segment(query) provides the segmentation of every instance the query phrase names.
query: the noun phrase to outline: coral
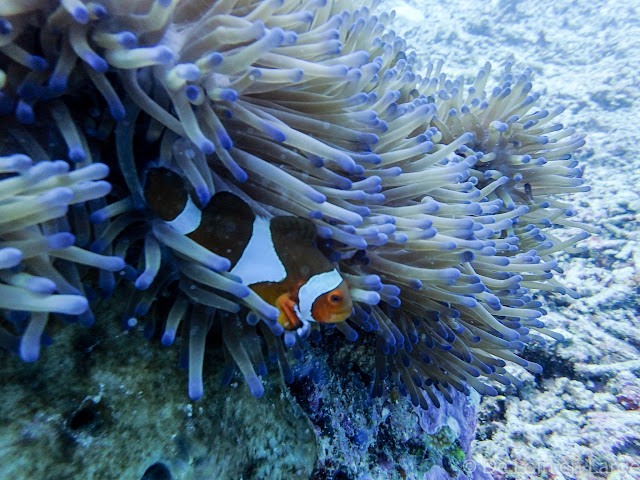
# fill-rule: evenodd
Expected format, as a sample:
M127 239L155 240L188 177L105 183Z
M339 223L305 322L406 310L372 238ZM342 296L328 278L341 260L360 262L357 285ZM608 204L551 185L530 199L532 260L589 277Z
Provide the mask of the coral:
M204 400L193 404L185 393L184 383L176 380L177 349L168 349L141 341L138 335L122 334L119 323L99 321L108 317L110 308L106 301L92 306L97 322L91 327L74 328L51 321L54 327L60 326L55 345L42 352L42 360L33 364L25 364L13 356L3 355L0 375L5 379L1 394L4 421L0 429L0 478L55 480L65 478L80 478L89 480L154 479L152 473L170 470L172 478L235 479L308 479L317 459L315 434L294 402L287 401L287 388L278 381L265 382L265 392L262 398L255 398L241 383L235 382L231 388L208 388ZM207 354L207 378L220 383L223 360L216 348L209 348ZM120 302L124 297L116 291L113 298ZM86 350L87 345L93 346L90 353Z
M582 137L554 122L561 110L547 111L536 106L540 95L531 93L530 70L513 75L507 65L500 84L488 94L489 64L466 89L462 79L450 80L441 71L441 63L431 64L423 75L416 72L416 57L389 26L394 14L373 14L375 6L339 1L216 1L209 4L189 0L62 2L9 0L0 7L0 108L17 141L2 148L14 157L29 147L28 131L55 122L54 148L79 172L100 168L97 158L112 167L110 200L89 202L70 224L100 258L70 246L57 258L102 269L93 282L106 297L117 287L131 291L122 326L132 329L143 318L147 338L159 332L163 344L170 345L181 330L184 364L189 368L189 395L196 400L203 394L202 369L208 331L221 332L226 359L223 382L230 383L237 368L256 397L265 391L260 378L266 374L263 343L270 361L279 361L286 382L293 381L287 353L301 359L306 340L320 338L325 326L286 332L275 320L278 312L228 271L231 263L169 226L148 204L142 189L148 168L168 165L189 183L195 202L204 207L217 191L230 190L264 216L288 214L312 219L317 228L319 245L348 282L355 307L352 318L335 326L351 342L362 334L374 336L377 349L373 395L382 395L387 372L401 392L423 408L452 400L452 389L468 394L470 387L485 395L496 393L480 377L507 384L520 382L504 368L510 362L539 373L540 367L517 356L527 341L559 336L544 328L541 305L530 293L537 290L574 294L553 279L557 252L569 251L593 229L570 219L576 209L549 195L586 191L571 153L585 143ZM3 346L39 342L44 322L35 314L20 340L3 341ZM20 247L3 237L8 268L16 266ZM5 306L9 318L30 303ZM43 147L28 155L36 161L47 160ZM119 285L108 270L123 270ZM565 239L565 228L582 231ZM103 197L106 191L80 201Z
M421 479L428 475L438 479L457 478L484 479L483 470L473 463L470 451L477 421L476 412L480 397L474 392L469 396L453 391L453 404L449 404L440 393L436 394L443 404L441 408L425 410L399 398L397 392L386 399L371 399L366 387L370 380L370 366L373 355L368 352L370 338L354 349L352 345L344 343L337 333L327 335L322 345L311 345L309 359L294 366L294 381L288 386L288 390L313 424L318 440L318 459L312 478L317 479L343 478L348 479ZM335 372L348 372L341 375Z

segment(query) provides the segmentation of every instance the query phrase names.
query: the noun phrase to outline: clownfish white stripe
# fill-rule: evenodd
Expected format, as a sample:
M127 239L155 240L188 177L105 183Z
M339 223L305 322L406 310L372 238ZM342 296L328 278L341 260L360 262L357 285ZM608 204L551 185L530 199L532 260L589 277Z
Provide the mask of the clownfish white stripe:
M279 283L287 277L287 273L276 251L271 234L270 224L270 220L262 217L256 216L253 225L253 229L251 237L240 258L230 273L241 278L244 284L248 286L258 283L265 282Z
M181 234L186 235L196 230L199 226L201 222L202 211L198 208L192 200L190 195L188 195L187 204L181 213L171 221L165 222Z
M298 305L296 313L301 320L315 321L312 315L312 306L316 299L322 295L336 288L342 283L343 279L337 270L333 270L314 275L299 289L298 296Z

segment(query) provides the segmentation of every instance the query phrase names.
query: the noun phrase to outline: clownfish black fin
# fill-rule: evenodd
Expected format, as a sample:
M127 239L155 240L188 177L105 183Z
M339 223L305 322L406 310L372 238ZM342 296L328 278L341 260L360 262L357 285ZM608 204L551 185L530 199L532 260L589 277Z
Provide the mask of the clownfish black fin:
M249 205L242 199L231 192L223 191L215 194L209 203L203 210L203 216L207 218L217 218L232 217L239 220L248 220L250 225L255 218L255 214Z
M253 232L253 223L255 219L255 215L250 206L239 197L229 192L224 191L216 193L202 211L200 228L188 235L191 239L215 253L229 259L233 266L237 263L250 240Z
M164 167L154 167L147 170L144 181L144 196L149 208L165 221L171 221L183 211L188 201L188 192L185 187L184 180L176 173Z
M317 229L314 223L307 219L293 216L279 216L271 219L271 231L274 236L288 241L312 244L315 242L317 235Z

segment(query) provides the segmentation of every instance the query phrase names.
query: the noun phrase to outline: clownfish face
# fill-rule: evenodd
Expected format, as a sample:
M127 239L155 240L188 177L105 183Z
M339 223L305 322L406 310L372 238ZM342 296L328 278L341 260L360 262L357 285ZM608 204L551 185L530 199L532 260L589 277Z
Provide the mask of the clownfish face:
M347 283L343 280L336 288L319 296L314 302L312 308L312 316L315 321L321 323L336 323L344 321L351 316L353 307Z

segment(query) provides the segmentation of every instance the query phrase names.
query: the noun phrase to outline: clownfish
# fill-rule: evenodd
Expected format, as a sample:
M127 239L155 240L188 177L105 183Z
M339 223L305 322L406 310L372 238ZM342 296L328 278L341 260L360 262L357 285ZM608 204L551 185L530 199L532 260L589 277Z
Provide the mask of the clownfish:
M315 244L317 229L310 220L292 216L280 216L269 218L257 215L245 201L228 191L217 192L203 209L196 205L181 176L168 168L158 167L147 170L144 185L145 200L153 212L175 229L209 250L230 260L231 264L230 273L237 276L269 304L279 309L278 323L286 330L296 330L308 322L329 323L344 322L352 313L353 306L347 283Z

